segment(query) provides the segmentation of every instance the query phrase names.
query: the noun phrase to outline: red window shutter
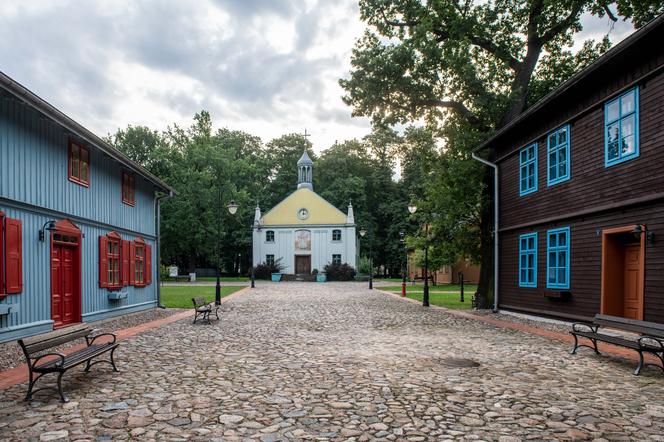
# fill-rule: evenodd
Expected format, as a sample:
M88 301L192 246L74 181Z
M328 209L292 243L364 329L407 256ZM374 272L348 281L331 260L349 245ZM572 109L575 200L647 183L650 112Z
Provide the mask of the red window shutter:
M22 225L20 220L16 219L7 218L5 222L5 251L6 255L5 259L6 265L6 294L12 294L21 293L23 285L22 280Z
M108 257L107 253L108 249L108 238L105 236L100 236L99 239L99 286L103 288L108 287Z
M130 244L129 251L130 249L129 256L129 285L135 285L135 267L136 263L135 256L136 256L135 245L134 241L129 241L129 246Z
M146 285L150 285L152 282L152 272L151 249L151 245L147 244L146 243L145 250L145 270L144 274L145 282Z
M125 286L130 285L130 241L124 239L122 242L122 273L121 271L122 285Z

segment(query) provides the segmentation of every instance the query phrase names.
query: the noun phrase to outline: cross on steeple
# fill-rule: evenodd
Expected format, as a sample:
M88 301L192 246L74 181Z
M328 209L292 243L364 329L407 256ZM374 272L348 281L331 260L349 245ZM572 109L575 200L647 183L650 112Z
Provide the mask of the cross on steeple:
M311 136L311 134L307 133L307 129L305 127L305 130L303 136L305 139L306 141L307 137L309 137Z

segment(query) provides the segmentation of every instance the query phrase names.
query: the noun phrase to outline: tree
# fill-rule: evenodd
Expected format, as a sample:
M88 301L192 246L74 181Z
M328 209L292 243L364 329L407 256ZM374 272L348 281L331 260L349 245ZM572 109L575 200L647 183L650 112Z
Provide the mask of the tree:
M486 306L492 293L492 235L493 213L491 209L493 189L492 171L471 162L470 152L494 131L519 115L528 105L567 79L572 73L590 63L608 48L608 41L586 42L583 50L576 55L560 49L571 46L574 37L581 29L580 17L585 12L614 20L631 19L637 28L664 10L662 0L618 0L613 11L605 0L446 0L431 1L407 0L360 0L361 17L370 27L353 49L351 77L339 81L347 93L343 100L354 108L354 115L371 116L377 123L390 124L423 121L446 141L443 164L437 165L438 180L442 190L429 188L426 199L456 200L462 225L452 222L439 226L439 230L466 230L470 237L477 233L482 268L478 293L481 306ZM455 181L464 188L459 200L451 196L457 193Z

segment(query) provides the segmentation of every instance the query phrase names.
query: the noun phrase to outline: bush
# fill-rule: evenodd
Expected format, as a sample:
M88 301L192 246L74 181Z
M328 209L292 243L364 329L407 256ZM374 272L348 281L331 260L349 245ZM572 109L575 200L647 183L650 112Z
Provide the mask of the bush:
M357 269L360 274L367 275L372 271L370 262L369 258L365 257L360 257L358 262Z
M254 270L254 275L255 279L270 280L272 273L279 273L283 270L284 266L281 262L281 257L275 261L273 265L269 265L264 262L257 265Z
M355 269L351 266L346 263L340 264L333 264L327 264L324 269L327 276L327 281L349 281L354 280L356 273Z

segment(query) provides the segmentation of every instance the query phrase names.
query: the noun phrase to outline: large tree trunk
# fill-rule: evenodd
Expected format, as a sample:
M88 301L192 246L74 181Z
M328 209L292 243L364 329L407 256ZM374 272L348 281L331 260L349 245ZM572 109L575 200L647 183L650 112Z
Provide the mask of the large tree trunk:
M494 219L493 202L494 185L493 168L486 167L483 176L483 184L485 189L486 199L482 207L480 222L481 252L481 266L477 293L476 293L478 308L482 309L489 308L494 295L493 290L494 275L493 236L493 225Z

